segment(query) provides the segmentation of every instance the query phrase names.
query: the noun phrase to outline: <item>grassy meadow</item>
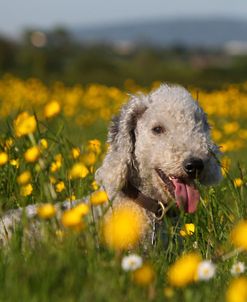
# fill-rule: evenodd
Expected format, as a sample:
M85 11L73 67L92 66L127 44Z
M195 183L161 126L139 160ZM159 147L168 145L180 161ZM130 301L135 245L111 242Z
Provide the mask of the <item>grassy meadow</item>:
M14 233L0 249L0 301L109 301L214 301L241 302L247 301L247 276L243 268L247 263L247 208L246 202L247 178L246 170L247 108L247 83L232 85L208 92L194 87L188 88L207 113L212 129L213 139L221 146L223 181L218 187L201 188L201 201L198 211L193 215L181 213L180 225L174 226L167 221L169 245L164 249L159 241L156 246L146 248L138 243L142 220L127 208L111 217L108 223L95 219L95 212L100 209L104 215L105 209L111 205L104 191L100 191L94 180L94 172L101 163L107 148L105 142L108 122L127 99L127 94L139 91L147 92L161 84L156 82L149 87L140 87L131 80L127 80L123 89L96 84L67 86L59 81L48 87L37 79L24 80L8 75L0 78L0 121L2 130L0 136L0 209L2 213L14 208L35 204L39 204L36 218L25 217ZM89 196L89 203L61 213L53 205L59 201L85 199ZM38 220L40 235L30 241L26 234L34 219ZM139 255L134 258L125 258L133 254Z

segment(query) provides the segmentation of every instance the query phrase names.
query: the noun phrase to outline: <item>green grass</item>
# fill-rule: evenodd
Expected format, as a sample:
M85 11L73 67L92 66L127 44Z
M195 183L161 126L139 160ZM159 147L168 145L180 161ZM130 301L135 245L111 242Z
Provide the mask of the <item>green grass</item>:
M19 228L7 246L3 247L0 252L0 278L1 286L0 297L1 301L133 301L146 301L149 296L149 290L135 285L132 281L131 275L121 270L121 254L110 251L102 245L98 247L94 233L90 226L80 234L69 232L62 240L56 237L52 222L42 223L43 235L32 242L23 239L23 227ZM198 212L194 215L182 215L180 223L191 222L196 225L196 231L194 235L184 239L184 245L182 249L178 247L177 240L171 233L168 234L170 243L164 250L160 241L155 247L150 247L145 253L141 246L135 250L154 266L156 277L154 284L155 292L155 301L164 301L163 289L166 285L166 271L169 266L182 252L193 250L193 243L197 241L199 250L205 259L213 259L217 265L217 275L209 282L201 282L176 290L170 301L224 301L224 293L230 278L230 268L236 257L223 262L219 256L233 249L228 242L228 236L233 224L231 215L236 215L236 219L246 217L245 194L245 187L240 190L234 188L231 180L226 179L221 186L204 191L202 195L202 201ZM246 255L240 255L239 259L247 262Z

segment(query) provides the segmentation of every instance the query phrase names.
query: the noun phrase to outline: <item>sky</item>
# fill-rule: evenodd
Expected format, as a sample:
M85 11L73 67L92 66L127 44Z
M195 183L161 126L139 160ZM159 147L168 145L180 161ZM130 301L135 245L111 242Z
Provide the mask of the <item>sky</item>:
M23 29L32 27L43 28L45 29L56 26L90 26L95 25L120 23L134 21L162 19L188 17L197 17L220 16L247 20L247 0L157 0L63 0L0 0L0 33L13 36L17 36Z

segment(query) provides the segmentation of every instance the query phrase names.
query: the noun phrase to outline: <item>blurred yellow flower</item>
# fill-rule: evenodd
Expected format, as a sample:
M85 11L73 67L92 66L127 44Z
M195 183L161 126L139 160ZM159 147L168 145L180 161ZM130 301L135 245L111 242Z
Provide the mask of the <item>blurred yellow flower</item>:
M29 182L29 184L22 186L21 185L20 191L20 195L25 197L30 195L32 194L33 188L31 184Z
M227 134L231 134L236 132L239 128L239 124L235 121L236 122L230 122L225 124L224 127L224 132Z
M144 264L142 267L136 270L132 273L133 279L133 281L137 284L142 286L146 286L153 282L155 277L155 274L153 269L151 265L147 264Z
M78 178L85 178L88 174L89 172L85 165L81 163L75 163L72 167L69 172L69 177L73 179Z
M234 181L234 186L237 187L241 187L243 184L243 180L240 178L235 178Z
M55 155L54 158L56 162L60 162L61 163L63 159L62 155L63 154L59 153Z
M87 150L89 151L96 152L94 153L99 154L101 151L101 142L99 140L95 139L94 140L90 140L88 141Z
M246 251L247 249L247 220L242 220L234 227L230 234L230 237L231 241L236 247L245 249Z
M40 155L40 150L38 146L34 146L27 149L28 150L24 153L24 157L27 162L33 162L37 161Z
M11 160L10 161L10 165L15 166L17 168L19 168L19 159L13 159Z
M42 149L47 149L48 147L48 143L46 139L42 138L40 141L40 145Z
M109 200L106 192L104 191L99 191L92 193L92 195L90 197L90 203L93 205L99 205L105 203Z
M21 112L14 121L14 130L17 137L20 137L29 134L33 133L36 129L37 125L35 118L32 114L32 116L27 112Z
M0 166L6 164L8 161L8 154L4 152L0 152Z
M183 237L188 236L192 236L194 234L195 230L195 225L192 223L187 223L189 224L185 224L183 228L180 231L180 235Z
M176 260L176 261L168 270L167 274L169 283L173 286L180 287L182 287L195 281L197 273L198 266L201 261L201 257L198 254L194 253L189 253Z
M212 136L213 140L218 141L222 138L222 134L219 130L215 129L212 129Z
M65 189L65 185L63 181L61 181L57 183L56 186L56 192L61 192Z
M7 138L9 139L6 139L5 143L5 147L8 149L12 148L10 147L13 146L14 142L15 141L11 138Z
M47 219L54 217L56 213L56 209L54 205L50 203L45 203L47 204L40 205L37 210L37 214L40 218Z
M103 227L103 234L105 243L111 248L118 250L128 249L132 247L137 244L143 233L147 225L145 221L143 212L139 210L139 208L132 203L128 204L120 205L114 209L112 213L107 216L104 222Z
M81 203L79 204L72 209L80 215L83 216L89 213L89 207L88 205L84 203Z
M96 158L97 160L95 153L93 152L89 152L85 154L82 156L82 160L84 164L85 162L85 165L90 166L94 165L96 162Z
M49 176L49 179L51 184L55 184L56 182L56 178L53 176Z
M28 183L31 179L31 175L30 171L26 170L22 172L17 178L17 183L21 185L24 185Z
M67 198L67 199L71 201L76 200L76 196L73 194L71 195Z
M91 188L95 191L99 189L99 186L95 180L91 183Z
M246 302L247 300L247 278L245 277L240 277L236 279L234 279L232 280L226 292L226 302Z
M80 211L76 210L74 208L69 210L68 210L63 213L61 219L61 223L62 221L63 226L77 230L84 228L84 224L82 220L82 215Z
M57 171L61 168L62 164L62 160L63 160L62 154L58 153L60 154L56 154L54 157L54 159L55 161L51 163L50 167L50 171L53 173Z
M71 154L73 159L77 159L80 155L80 148L76 147L75 147L71 149Z
M53 101L49 102L49 103L45 105L44 110L44 116L47 118L51 118L57 115L61 111L61 107L59 103L56 101Z
M55 172L59 170L61 166L60 163L54 162L52 162L50 166L50 172L54 173Z

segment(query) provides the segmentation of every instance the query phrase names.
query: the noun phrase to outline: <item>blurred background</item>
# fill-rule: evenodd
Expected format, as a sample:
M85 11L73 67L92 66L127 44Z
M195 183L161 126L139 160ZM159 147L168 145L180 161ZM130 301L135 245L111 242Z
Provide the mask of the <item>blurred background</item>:
M207 1L189 0L185 1L181 0L166 1L162 0L145 1L141 0L108 1L93 0L89 1L69 0L27 0L23 1L11 0L0 0L0 76L9 73L22 78L36 77L48 84L60 80L69 85L76 83L84 84L99 83L122 88L130 78L140 86L148 86L154 81L177 82L186 86L191 85L210 90L232 83L242 82L246 79L247 69L247 2L243 0L229 1L221 0Z

